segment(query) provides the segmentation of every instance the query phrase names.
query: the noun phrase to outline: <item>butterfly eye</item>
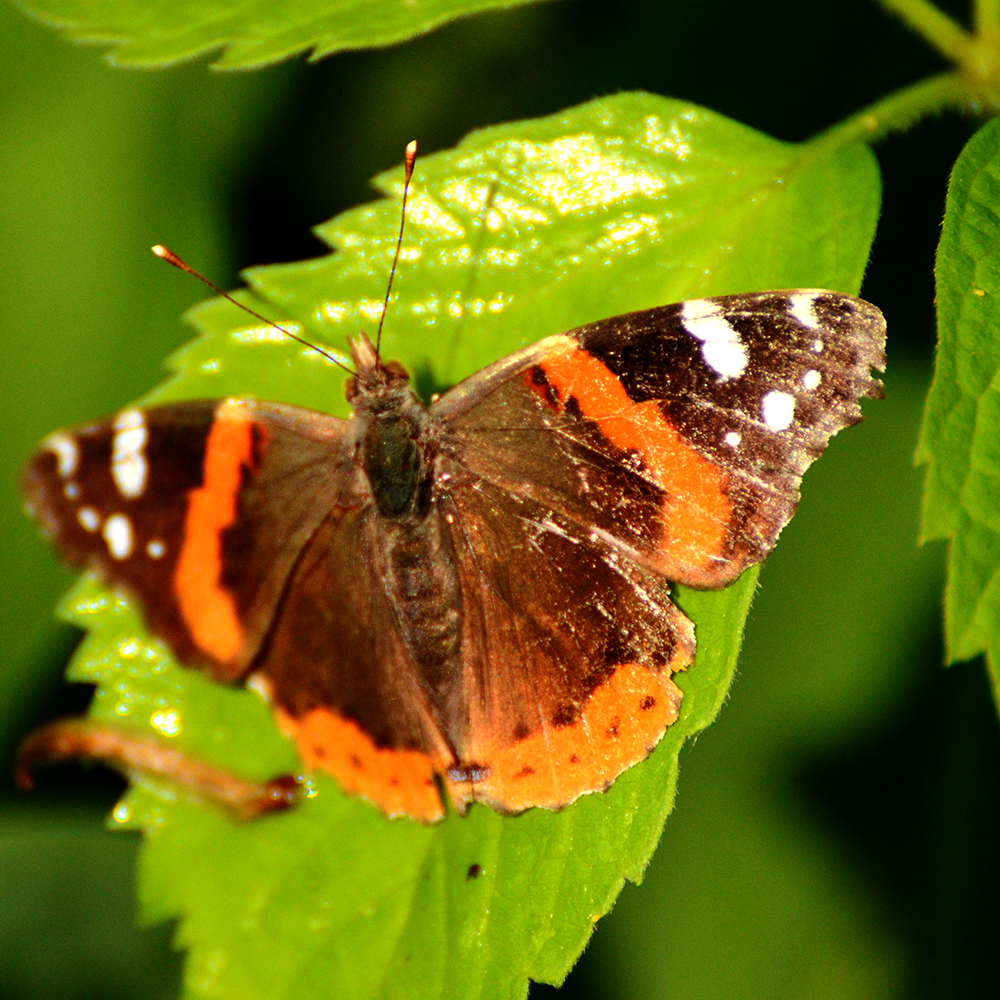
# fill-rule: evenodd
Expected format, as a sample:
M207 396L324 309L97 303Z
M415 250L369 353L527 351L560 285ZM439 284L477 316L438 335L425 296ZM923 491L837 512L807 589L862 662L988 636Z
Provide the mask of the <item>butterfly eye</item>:
M395 360L391 360L381 365L382 372L384 373L386 384L390 387L395 388L403 386L409 383L410 379L409 373L399 361Z

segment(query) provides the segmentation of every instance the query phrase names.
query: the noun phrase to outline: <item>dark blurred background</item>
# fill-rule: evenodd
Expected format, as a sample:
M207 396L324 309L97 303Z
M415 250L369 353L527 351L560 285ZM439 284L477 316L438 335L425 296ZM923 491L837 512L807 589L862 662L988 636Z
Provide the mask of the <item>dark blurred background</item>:
M236 285L240 267L319 255L310 227L371 196L369 177L399 162L404 142L416 136L426 152L450 146L472 128L561 110L599 95L638 88L696 101L782 139L802 140L881 96L942 67L925 45L868 0L845 0L804 12L800 3L636 0L616 4L566 0L468 19L391 50L338 55L313 66L300 59L252 74L212 73L204 61L161 72L111 70L97 49L72 46L5 3L0 8L0 775L7 774L16 740L33 724L86 703L59 678L77 636L52 621L52 607L71 581L21 514L15 474L35 441L50 430L115 410L160 380L162 359L190 336L177 317L203 293L147 252L156 241L171 245L224 285ZM982 662L943 669L940 618L944 547L917 548L921 476L911 462L934 352L933 263L950 167L977 123L954 115L927 122L877 148L884 179L884 210L863 294L884 309L891 332L885 403L867 407L865 425L840 439L807 478L803 505L763 572L736 683L718 722L683 752L678 804L642 887L628 886L562 991L571 998L817 997L838 998L994 996L1000 811L1000 739ZM73 767L53 774L28 798L0 779L0 998L172 998L179 992L180 961L169 949L171 928L133 929L134 838L100 829L121 787L111 775Z

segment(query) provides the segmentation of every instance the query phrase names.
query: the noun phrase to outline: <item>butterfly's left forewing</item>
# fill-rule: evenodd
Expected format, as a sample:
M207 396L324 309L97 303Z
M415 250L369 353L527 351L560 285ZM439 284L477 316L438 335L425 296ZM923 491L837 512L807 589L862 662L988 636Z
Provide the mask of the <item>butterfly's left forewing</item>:
M884 365L885 323L878 309L854 297L826 291L790 290L690 301L600 321L540 343L521 366L498 369L489 393L452 417L463 443L463 464L484 479L543 502L583 526L605 535L624 551L673 582L705 588L722 587L765 556L794 511L801 477L838 430L861 420L860 398L881 396L881 384L870 372Z

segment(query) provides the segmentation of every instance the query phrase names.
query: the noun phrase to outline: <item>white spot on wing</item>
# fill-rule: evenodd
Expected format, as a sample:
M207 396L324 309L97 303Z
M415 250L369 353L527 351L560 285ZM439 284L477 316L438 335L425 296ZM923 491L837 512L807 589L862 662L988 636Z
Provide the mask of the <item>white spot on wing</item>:
M144 452L148 437L148 430L142 412L134 407L120 412L114 423L114 436L112 448L112 474L119 491L123 497L133 499L141 496L145 488L148 471L148 465Z
M104 524L102 534L112 557L118 560L123 560L131 554L133 547L133 531L131 522L125 514L117 513L108 517Z
M100 519L96 510L89 506L81 507L77 514L77 518L82 527L89 532L95 532L100 524Z
M79 496L80 490L79 485L74 482L69 482L65 484L63 491L64 495L69 499L75 499Z
M813 343L812 348L814 352L818 354L822 352L824 348L824 342L820 339L816 339Z
M76 441L68 435L60 432L50 435L44 443L44 448L56 455L59 475L64 479L68 478L74 474L79 464L79 447Z
M730 431L725 434L723 439L725 444L731 448L735 448L739 446L742 440L742 437L740 433L735 431Z
M695 299L684 302L681 313L681 322L686 331L702 343L702 356L704 361L723 381L742 375L748 363L747 352L738 332L731 326L717 303L704 299Z
M789 301L789 312L801 325L809 329L820 329L821 325L815 310L815 304L817 300L817 294L809 292L804 292L791 295Z
M761 411L764 422L769 429L776 432L786 430L791 424L794 416L795 398L790 393L779 390L772 390L763 397L761 405Z
M165 553L165 545L160 539L154 539L147 542L146 551L149 557L153 559L160 559Z
M814 369L809 369L802 375L802 384L806 390L810 391L815 389L821 384L822 376L818 370Z

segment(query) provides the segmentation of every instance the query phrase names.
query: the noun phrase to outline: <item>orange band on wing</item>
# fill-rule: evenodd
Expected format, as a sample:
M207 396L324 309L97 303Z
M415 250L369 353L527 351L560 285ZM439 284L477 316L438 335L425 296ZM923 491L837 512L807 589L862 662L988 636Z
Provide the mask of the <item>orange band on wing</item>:
M584 793L605 789L624 770L646 757L678 715L682 694L665 669L662 675L655 674L641 664L622 664L607 682L596 689L576 722L566 727L549 727L512 745L501 747L476 746L475 752L481 774L473 780L448 780L449 792L461 812L466 802L479 800L502 812L516 812L531 807L557 808L568 804ZM684 666L691 659L686 652L678 653L673 670Z
M202 486L190 491L184 529L184 540L175 571L174 582L181 613L195 643L209 655L223 663L234 660L241 648L244 634L231 593L222 586L222 532L235 521L243 466L251 466L253 458L252 421L245 407L237 401L227 400L217 410L208 437L205 451Z
M420 751L377 747L368 735L353 722L325 709L314 709L298 718L275 706L274 713L279 725L295 742L306 766L334 775L346 792L368 799L390 816L404 815L427 822L442 818L445 812L434 776L447 765Z
M726 474L687 445L663 414L655 400L633 403L619 379L600 361L579 347L566 353L545 358L540 364L551 385L558 391L562 401L574 396L585 416L595 422L604 436L618 448L637 452L645 463L649 474L668 494L663 510L664 524L663 545L669 547L670 566L664 566L665 575L677 574L696 578L696 570L714 568L714 561L724 550L732 505L725 492Z

